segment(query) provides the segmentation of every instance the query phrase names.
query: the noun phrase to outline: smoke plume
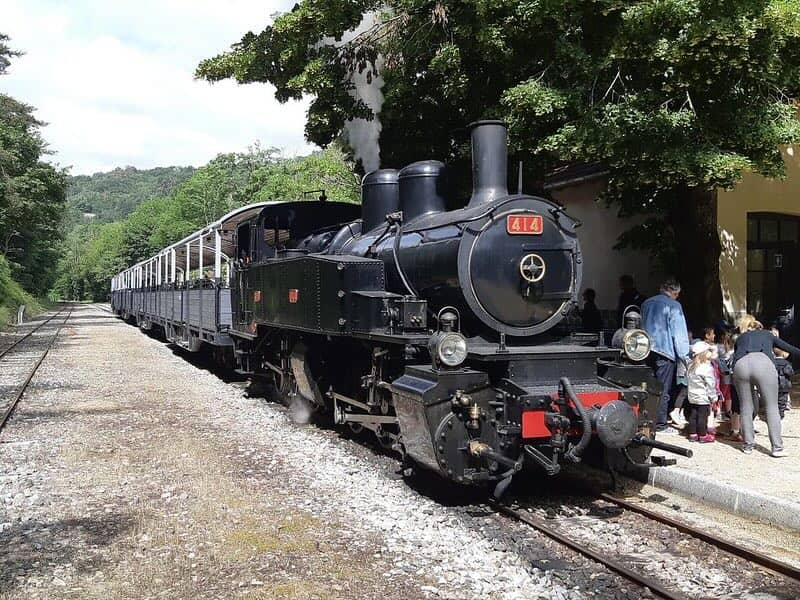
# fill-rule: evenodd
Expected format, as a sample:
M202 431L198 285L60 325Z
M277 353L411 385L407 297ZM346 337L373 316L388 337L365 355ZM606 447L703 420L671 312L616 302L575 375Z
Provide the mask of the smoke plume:
M378 56L374 65L376 74L368 80L367 74L372 69L366 69L362 72L355 71L349 78L355 87L350 92L355 99L360 100L371 110L374 116L372 120L360 119L350 119L345 124L345 130L348 143L353 150L355 158L361 160L365 172L369 172L380 167L380 153L379 138L382 127L378 116L384 100L382 89L384 82L380 74L384 64L383 56ZM367 13L358 27L345 33L341 40L326 39L321 43L339 46L344 45L379 23L376 13Z

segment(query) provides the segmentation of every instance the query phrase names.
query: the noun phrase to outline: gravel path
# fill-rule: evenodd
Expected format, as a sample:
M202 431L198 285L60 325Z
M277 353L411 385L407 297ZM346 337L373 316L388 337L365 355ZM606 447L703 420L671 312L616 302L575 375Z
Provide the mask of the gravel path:
M450 598L575 598L594 594L591 584L566 580L537 566L464 521L463 516L418 493L384 467L388 460L340 439L335 432L291 425L282 408L247 396L242 385L229 384L191 364L167 346L93 307L79 306L47 358L0 441L0 548L0 598L100 597L409 598L440 596Z

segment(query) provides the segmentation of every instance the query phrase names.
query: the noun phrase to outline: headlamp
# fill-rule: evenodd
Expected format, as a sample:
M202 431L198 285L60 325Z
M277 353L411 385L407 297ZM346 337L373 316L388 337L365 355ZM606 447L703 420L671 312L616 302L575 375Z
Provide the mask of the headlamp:
M443 364L449 367L455 367L460 365L467 359L467 342L462 334L455 332L449 332L441 334L435 344L435 353L438 360Z
M628 359L632 361L639 362L645 360L651 352L651 340L649 335L642 329L633 329L625 332L622 341L622 349Z

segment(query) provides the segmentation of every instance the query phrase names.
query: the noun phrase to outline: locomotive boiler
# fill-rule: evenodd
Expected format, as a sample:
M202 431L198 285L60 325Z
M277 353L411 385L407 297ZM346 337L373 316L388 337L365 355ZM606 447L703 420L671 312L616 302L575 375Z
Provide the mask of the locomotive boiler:
M568 332L561 323L577 304L583 265L577 222L559 205L544 198L507 192L506 126L500 121L483 121L471 125L473 192L462 208L448 211L449 171L440 161L420 161L398 170L384 169L367 174L362 181L362 207L325 201L269 203L219 228L229 234L234 255L227 287L227 322L219 324L219 335L202 340L232 349L239 372L273 378L280 400L307 414L330 414L335 422L356 431L371 430L382 444L398 452L408 464L430 469L453 481L467 484L496 483L500 495L515 474L530 466L532 473L558 474L564 461L617 465L627 462L648 465L650 447L672 448L653 439L654 383L644 362L650 350L650 339L632 320L608 348L598 336ZM174 341L192 336L180 323L164 323Z

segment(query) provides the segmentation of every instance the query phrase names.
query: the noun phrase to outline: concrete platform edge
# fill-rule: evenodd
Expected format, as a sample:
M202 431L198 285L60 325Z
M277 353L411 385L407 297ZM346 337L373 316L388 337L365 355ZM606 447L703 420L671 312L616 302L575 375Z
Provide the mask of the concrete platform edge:
M650 469L647 476L647 482L651 485L693 499L715 505L735 514L743 515L791 529L800 531L800 503L793 502L759 493L754 491L715 481L702 477L675 466L671 467Z

